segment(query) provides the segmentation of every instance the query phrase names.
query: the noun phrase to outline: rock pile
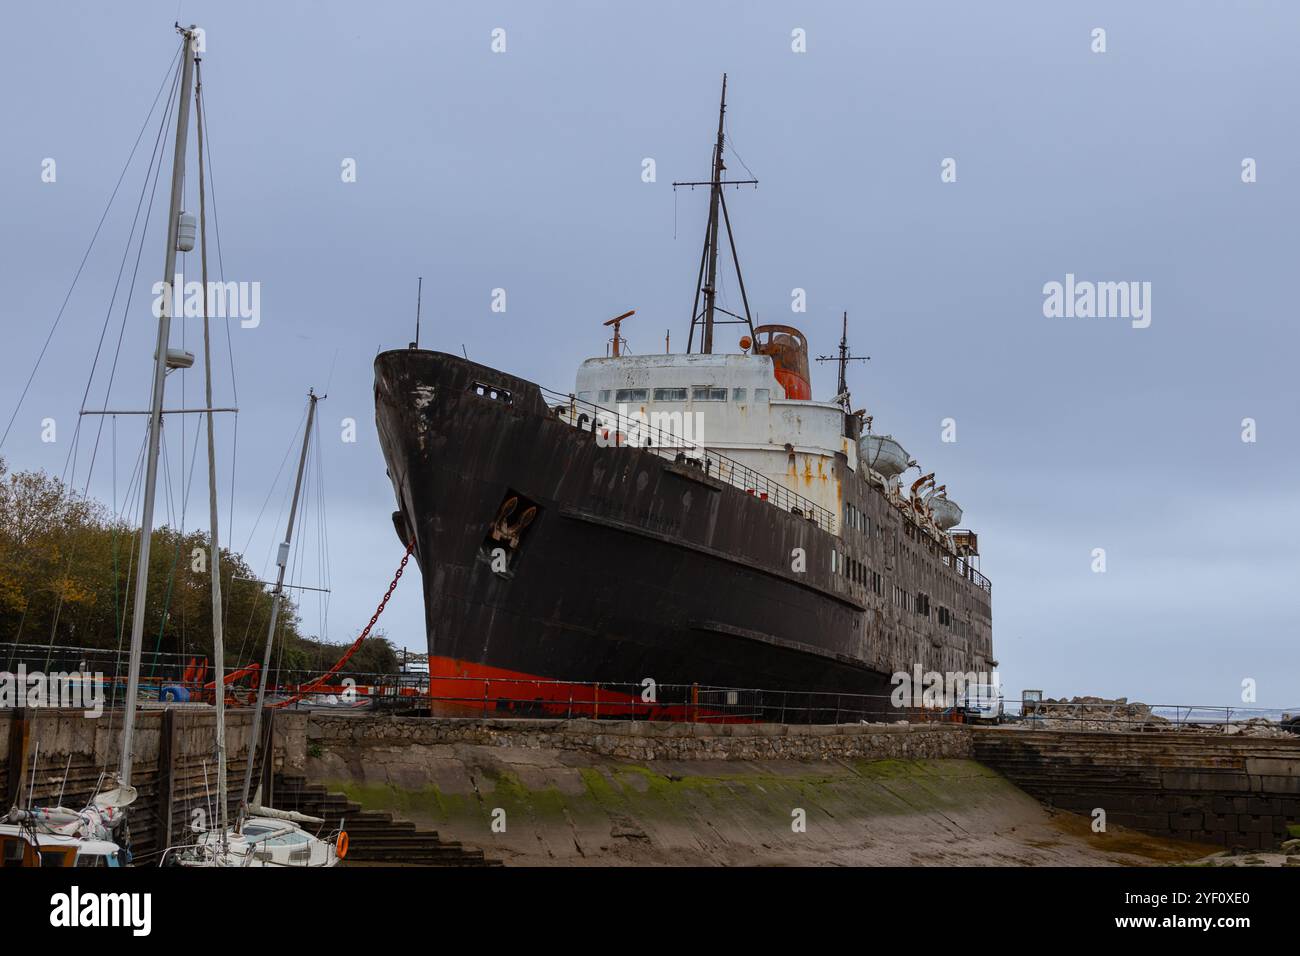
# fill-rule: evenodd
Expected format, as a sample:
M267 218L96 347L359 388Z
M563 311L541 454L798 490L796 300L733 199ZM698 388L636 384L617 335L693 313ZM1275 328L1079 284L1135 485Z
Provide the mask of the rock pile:
M1288 737L1292 734L1300 734L1300 726L1286 718L1281 723L1259 716L1236 720L1203 722L1174 721L1153 713L1151 706L1140 702L1130 702L1124 697L1112 699L1090 696L1080 696L1067 699L1046 699L1040 702L1024 702L1023 715L1029 725L1047 729L1130 732L1147 732L1172 730L1265 738Z
M1281 725L1263 717L1253 717L1243 721L1237 721L1207 726L1195 725L1197 729L1219 731L1227 735L1237 735L1251 737L1267 737L1271 738L1292 736Z
M1169 729L1171 721L1152 713L1151 706L1140 702L1130 702L1124 697L1112 699L1090 696L1078 696L1068 699L1046 699L1040 702L1025 702L1023 716L1033 718L1038 725L1050 729L1096 730L1130 732L1155 731Z

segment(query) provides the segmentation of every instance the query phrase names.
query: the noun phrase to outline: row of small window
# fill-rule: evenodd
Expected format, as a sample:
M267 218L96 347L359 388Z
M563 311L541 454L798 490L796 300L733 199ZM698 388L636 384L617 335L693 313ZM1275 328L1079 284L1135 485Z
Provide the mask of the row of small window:
M928 620L931 616L931 601L929 595L919 591L914 597L897 585L893 589L893 605L905 611L912 611ZM961 630L963 624L955 619L950 609L942 606L937 606L937 622L940 626L952 628L956 623Z
M850 556L842 555L836 550L831 551L831 569L833 574L841 574L854 583L869 587L874 594L883 596L883 579L881 575ZM905 611L913 611L928 620L931 616L931 596L919 591L914 597L898 586L893 586L893 605ZM937 606L937 623L941 626L951 628L956 625L959 631L965 633L964 624L954 618L951 610L944 606ZM866 521L866 516L849 504L851 511L846 513L846 517L854 515ZM869 523L861 529L869 529Z
M653 388L653 402L684 402L690 400L700 402L725 402L728 398L727 387L696 386L692 388ZM598 403L609 403L613 394L613 402L621 404L643 403L650 400L651 390L643 388L627 388L618 390L603 389L596 393ZM741 403L748 401L748 389L741 387L730 389L731 401ZM770 398L770 388L754 388L752 399L756 402L767 402ZM592 391L580 391L577 396L582 401L592 401Z
M870 587L873 593L883 595L883 579L880 574L872 570L862 563L851 557L842 555L838 551L832 550L832 573L837 573L846 577L854 583Z
M850 502L845 502L845 523L846 527L855 529L869 535L871 531L870 519L867 515Z
M893 605L905 611L912 611L928 619L930 615L930 606L929 597L923 593L918 593L914 596L910 595L907 591L895 585L893 592Z

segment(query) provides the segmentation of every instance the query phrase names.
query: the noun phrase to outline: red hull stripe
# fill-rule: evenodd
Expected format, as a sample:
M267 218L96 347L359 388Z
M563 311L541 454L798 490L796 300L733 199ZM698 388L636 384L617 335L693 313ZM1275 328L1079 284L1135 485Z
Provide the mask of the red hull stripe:
M546 677L448 657L431 656L428 661L430 673L430 695L436 710L471 714L525 712L553 716L593 717L660 720L708 719L712 722L746 722L745 718L735 718L710 708L681 704L664 704L644 702L639 695L586 684L557 681Z

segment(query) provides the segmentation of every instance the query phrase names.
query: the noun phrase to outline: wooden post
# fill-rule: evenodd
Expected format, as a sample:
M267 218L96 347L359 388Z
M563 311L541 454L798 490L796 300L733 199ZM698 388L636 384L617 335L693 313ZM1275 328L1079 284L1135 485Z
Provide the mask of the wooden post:
M159 854L171 846L174 819L175 781L175 761L178 748L177 743L176 710L167 707L161 712L157 764L158 783L157 796L157 817L156 844Z
M25 798L28 775L27 753L30 735L30 719L26 708L19 707L13 711L10 725L7 776L7 803L5 808L21 806Z

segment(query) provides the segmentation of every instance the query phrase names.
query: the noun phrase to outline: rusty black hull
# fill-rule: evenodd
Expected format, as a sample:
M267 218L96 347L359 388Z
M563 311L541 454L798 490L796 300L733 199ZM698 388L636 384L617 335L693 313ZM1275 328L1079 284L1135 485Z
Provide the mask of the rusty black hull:
M404 542L412 538L423 579L429 655L460 676L524 675L552 680L631 685L650 678L660 685L701 685L877 696L882 713L891 687L887 673L870 666L864 607L833 592L828 564L835 537L810 522L646 450L599 446L594 435L556 419L535 384L455 356L420 349L383 352L375 361L378 434L399 505L393 519ZM493 568L491 528L502 504L513 496L538 509L515 548L506 547L509 569ZM810 719L828 719L831 697L819 698ZM791 571L791 553L803 547L809 570Z

